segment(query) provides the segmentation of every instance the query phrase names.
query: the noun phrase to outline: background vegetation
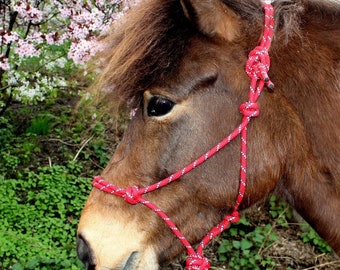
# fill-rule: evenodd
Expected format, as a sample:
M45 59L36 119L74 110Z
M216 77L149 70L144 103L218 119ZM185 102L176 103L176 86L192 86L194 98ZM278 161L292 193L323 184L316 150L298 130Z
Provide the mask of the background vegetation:
M98 1L27 0L19 1L0 0L0 15L2 22L0 30L0 245L0 270L43 269L84 269L76 257L75 246L76 229L80 213L91 188L91 179L105 167L125 129L126 121L125 116L115 122L95 108L87 105L92 99L83 91L95 76L86 72L85 66L81 63L94 53L89 48L96 48L96 38L103 28L125 12L127 3L134 1ZM287 262L275 255L278 245L283 238L282 231L289 231L288 238L295 234L300 242L310 243L311 256L318 254L319 258L324 258L325 263L319 259L306 265L322 264L326 267L339 265L333 258L322 255L331 251L327 244L306 224L292 223L293 213L289 206L272 196L259 211L246 213L238 225L234 225L214 243L208 251L214 269L272 269L281 264L286 268L298 266L294 256ZM163 269L184 269L180 260ZM78 106L81 97L83 101L82 106ZM264 216L258 213L269 213Z
M92 176L98 174L106 164L121 133L120 129L115 129L108 120L105 125L101 122L92 119L93 114L87 110L76 115L73 106L78 98L70 95L59 98L54 104L26 105L14 104L1 119L0 128L0 257L0 269L81 269L81 265L76 258L75 245L75 234L80 213L90 189ZM106 130L106 126L110 126L110 130Z

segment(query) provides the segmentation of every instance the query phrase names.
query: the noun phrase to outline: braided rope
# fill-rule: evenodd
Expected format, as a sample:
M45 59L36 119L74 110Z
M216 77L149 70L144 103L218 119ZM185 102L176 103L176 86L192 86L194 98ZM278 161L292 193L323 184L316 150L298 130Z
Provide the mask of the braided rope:
M166 178L152 185L141 188L137 186L133 186L125 188L121 188L106 181L99 176L95 177L92 183L94 187L104 192L124 198L125 201L131 204L141 203L153 211L160 216L182 243L186 249L188 256L186 263L186 269L191 270L206 270L210 268L210 264L207 258L203 257L203 250L210 241L229 227L230 223L234 223L239 221L240 217L238 209L244 196L246 188L247 158L247 129L250 119L259 115L259 108L257 101L265 85L271 90L274 85L270 80L268 74L270 66L270 58L268 53L273 36L274 20L274 11L272 5L268 3L263 3L265 14L265 27L262 39L260 45L250 52L248 58L246 65L246 73L251 79L249 95L249 100L240 106L240 111L243 115L241 124L219 143L197 159L185 167ZM232 213L225 216L223 220L209 231L199 244L196 252L192 246L168 216L156 205L141 196L165 186L178 179L203 163L222 149L240 134L241 138L240 172L239 189L238 193Z

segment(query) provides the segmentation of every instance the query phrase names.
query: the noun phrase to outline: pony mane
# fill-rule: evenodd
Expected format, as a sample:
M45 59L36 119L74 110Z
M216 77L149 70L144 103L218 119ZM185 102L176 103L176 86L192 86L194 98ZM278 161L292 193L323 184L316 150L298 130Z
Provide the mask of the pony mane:
M175 71L186 50L187 45L194 30L182 10L180 1L176 0L151 0L144 2L130 11L123 19L124 21L116 27L114 24L112 33L103 39L104 49L98 56L100 72L96 82L93 88L97 93L99 88L103 91L99 94L100 101L104 101L110 107L114 108L120 105L132 102L131 106L140 100L142 92L155 82L161 80L164 76L168 77Z
M105 108L116 109L122 104L136 106L140 99L143 92L151 85L171 77L176 71L182 58L186 52L192 36L201 35L187 18L184 13L179 0L146 0L130 11L119 25L114 25L111 33L102 39L104 50L96 57L100 71L96 81L91 88L94 89L100 101L105 103ZM291 36L300 36L300 27L302 23L311 23L315 21L317 25L324 25L324 27L337 28L339 24L339 4L333 1L305 0L274 0L276 21L275 38L277 44L287 43ZM223 0L224 4L236 11L242 19L251 22L246 24L248 28L243 31L250 34L259 33L254 27L263 28L263 14L261 0ZM308 12L309 22L302 22L302 14Z

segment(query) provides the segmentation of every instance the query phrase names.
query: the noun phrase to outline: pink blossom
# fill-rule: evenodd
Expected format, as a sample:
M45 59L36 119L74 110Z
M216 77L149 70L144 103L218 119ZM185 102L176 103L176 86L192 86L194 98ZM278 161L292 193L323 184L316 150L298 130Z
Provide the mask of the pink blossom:
M112 22L122 17L130 7L142 0L99 0L91 1L87 0L77 1L51 0L42 3L32 0L12 0L11 9L17 11L19 15L17 19L16 28L27 27L28 22L34 23L30 28L29 35L23 39L16 33L17 29L11 32L7 30L0 31L0 46L12 44L13 51L21 57L26 57L39 56L43 50L38 49L46 44L51 45L60 45L67 41L71 41L71 46L69 50L68 56L78 63L86 61L97 52L100 48L96 41L96 37L102 32L107 30ZM46 19L46 23L41 20ZM24 33L22 28L20 33ZM9 18L9 14L5 17ZM58 28L58 32L54 31ZM9 12L9 9L4 11Z
M14 49L17 54L21 57L28 57L39 56L40 52L35 48L34 44L26 42L27 41L19 40L18 45L15 49Z
M12 43L14 43L18 41L19 37L17 33L9 30L4 30L6 31L0 32L0 45L6 45Z
M72 43L69 51L68 56L70 58L76 63L80 63L88 61L88 60L98 52L99 48L95 39L90 39L92 40L81 40L77 43Z
M16 2L16 3L13 8L16 11L25 19L26 19L34 23L36 23L42 20L42 12L36 8L31 5L30 3L22 1L23 2Z
M33 32L33 34L27 37L26 40L27 41L34 42L38 44L43 43L44 41L44 35L43 35L39 32Z
M130 119L131 119L136 115L138 108L132 108L130 111L130 115L129 113Z
M71 14L72 14L71 9L68 8L64 6L60 8L60 16L64 19L70 18Z
M47 44L51 45L54 44L61 44L63 41L60 37L58 33L59 32L54 32L56 33L49 33L45 35L44 34L45 41L46 39Z

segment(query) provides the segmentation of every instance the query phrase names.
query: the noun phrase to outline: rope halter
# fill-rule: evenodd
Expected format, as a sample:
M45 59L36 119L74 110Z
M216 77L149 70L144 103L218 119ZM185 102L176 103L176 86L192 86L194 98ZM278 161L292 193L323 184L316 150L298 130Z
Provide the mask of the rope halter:
M241 124L219 143L197 159L185 167L166 178L156 183L146 187L133 186L125 188L121 188L113 184L106 181L99 176L94 177L92 184L95 188L107 193L124 198L125 201L133 205L140 203L152 210L159 216L160 216L182 243L186 249L188 256L186 263L186 270L207 270L211 267L207 258L203 256L203 250L210 241L229 227L230 223L235 223L239 221L240 217L238 209L244 196L246 188L247 156L247 129L250 119L259 115L259 108L257 101L265 85L271 90L274 85L270 80L268 74L270 63L270 58L268 52L272 41L274 24L274 12L271 3L263 3L265 14L265 27L260 45L250 52L248 58L245 69L247 74L251 79L249 95L249 100L240 106L240 111L243 115ZM226 215L222 221L210 230L204 238L200 242L196 251L168 216L156 205L144 198L143 195L163 187L175 181L203 163L222 149L240 134L241 138L240 173L239 189L233 210L230 214Z

